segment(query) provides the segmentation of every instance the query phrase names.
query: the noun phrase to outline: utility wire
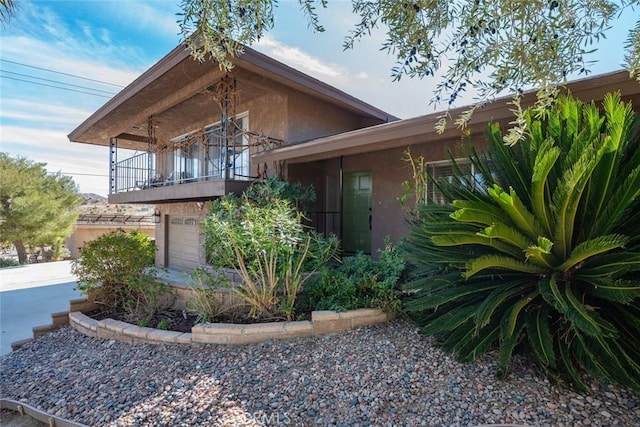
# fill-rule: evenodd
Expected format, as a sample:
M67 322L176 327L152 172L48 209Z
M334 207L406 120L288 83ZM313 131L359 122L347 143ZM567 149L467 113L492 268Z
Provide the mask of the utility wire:
M21 77L25 77L44 81L74 87L88 90L98 92L100 92L114 96L115 94L114 92L106 91L98 89L94 89L89 87L71 84L60 81L47 79L30 75L19 73L14 72L0 69L0 72L5 73L16 75ZM32 83L37 83L36 81Z
M99 174L81 173L69 172L65 172L59 171L61 172L48 172L51 174L55 174L60 173L61 175L70 176L77 175L86 176L103 177L107 177L110 175L104 174Z
M101 94L82 91L68 88L52 85L21 79L3 75L0 75L1 79L2 78L29 83L42 86L48 87L80 93L92 95L101 97L106 98L111 98L111 96L103 95Z
M124 86L103 81L84 77L67 73L57 71L45 68L30 65L0 58L0 61L31 68L49 72L68 76L85 80L96 82L107 85L115 86L116 87L123 88Z

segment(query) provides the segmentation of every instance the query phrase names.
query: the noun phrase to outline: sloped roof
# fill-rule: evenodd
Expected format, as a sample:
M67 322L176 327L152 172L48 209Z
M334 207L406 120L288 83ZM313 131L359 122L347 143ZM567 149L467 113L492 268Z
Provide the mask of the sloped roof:
M434 143L438 141L460 139L461 131L451 122L443 134L436 133L436 125L443 112L435 113L378 125L313 140L303 144L288 146L253 155L255 161L268 163L283 160L293 163L307 162L402 147L425 142ZM630 77L628 72L623 70L582 79L568 83L566 88L577 98L586 102L602 100L605 94L609 92L620 91L623 99L632 101L636 111L640 111L640 83ZM513 106L509 104L512 100L512 96L506 96L486 105L475 112L469 124L469 130L474 134L483 132L488 122L500 122L505 124L512 120L514 116L511 110ZM522 107L533 104L536 98L536 90L523 94ZM465 106L449 111L453 119L471 107Z
M101 145L109 145L109 139L128 129L134 124L159 111L170 108L189 98L225 75L216 63L194 61L184 46L180 45L145 72L95 112L68 135L69 141ZM248 71L362 116L386 122L398 120L398 118L325 83L290 67L250 48L245 48L244 54L231 60L235 68ZM129 135L131 141L143 141L145 136L143 131L136 135Z

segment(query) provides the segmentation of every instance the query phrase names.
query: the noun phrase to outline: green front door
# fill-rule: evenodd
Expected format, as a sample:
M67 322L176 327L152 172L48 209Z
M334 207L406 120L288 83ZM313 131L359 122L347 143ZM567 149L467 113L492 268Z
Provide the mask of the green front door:
M372 177L370 172L344 173L343 194L343 251L353 253L353 252L362 251L366 253L371 253L371 231L372 207L371 203L372 187Z

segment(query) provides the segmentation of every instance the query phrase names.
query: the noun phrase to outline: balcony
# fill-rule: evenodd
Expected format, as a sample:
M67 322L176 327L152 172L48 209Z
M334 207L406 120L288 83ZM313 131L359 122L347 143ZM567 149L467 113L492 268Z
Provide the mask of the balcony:
M239 193L245 189L253 178L249 174L249 150L241 148L237 150L231 149L223 150L222 154L210 146L200 149L200 144L195 143L186 149L173 150L162 153L143 152L120 161L111 156L109 203L152 203L207 200L232 192Z

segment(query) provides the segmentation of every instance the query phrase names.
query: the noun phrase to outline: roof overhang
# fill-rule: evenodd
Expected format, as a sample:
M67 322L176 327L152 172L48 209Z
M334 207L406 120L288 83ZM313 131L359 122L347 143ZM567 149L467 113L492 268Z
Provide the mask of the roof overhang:
M142 130L138 124L146 122L146 118L163 112L191 98L222 78L226 73L214 62L199 62L193 59L186 48L181 44L111 99L82 123L68 135L69 141L99 145L109 145L111 138L118 138L118 147L139 149L141 141L145 141L146 127ZM386 122L398 120L398 118L337 89L252 49L245 47L244 54L231 60L237 70L244 70L357 114L364 117Z
M392 122L318 139L297 145L288 146L257 154L252 157L256 162L268 164L285 160L290 163L298 163L329 159L341 156L352 155L403 147L425 142L434 143L446 140L460 140L461 130L451 126L443 133L436 132L436 125L443 112L438 112L428 115ZM619 91L625 100L632 101L636 108L640 107L640 84L629 76L628 71L619 71L570 82L566 87L575 97L587 102L603 100L605 93ZM475 111L468 125L468 130L473 134L482 133L488 122L499 122L506 125L514 118L510 95L496 100ZM536 99L535 90L524 94L522 100L522 107L532 105ZM471 107L467 106L450 111L450 116L455 118Z

